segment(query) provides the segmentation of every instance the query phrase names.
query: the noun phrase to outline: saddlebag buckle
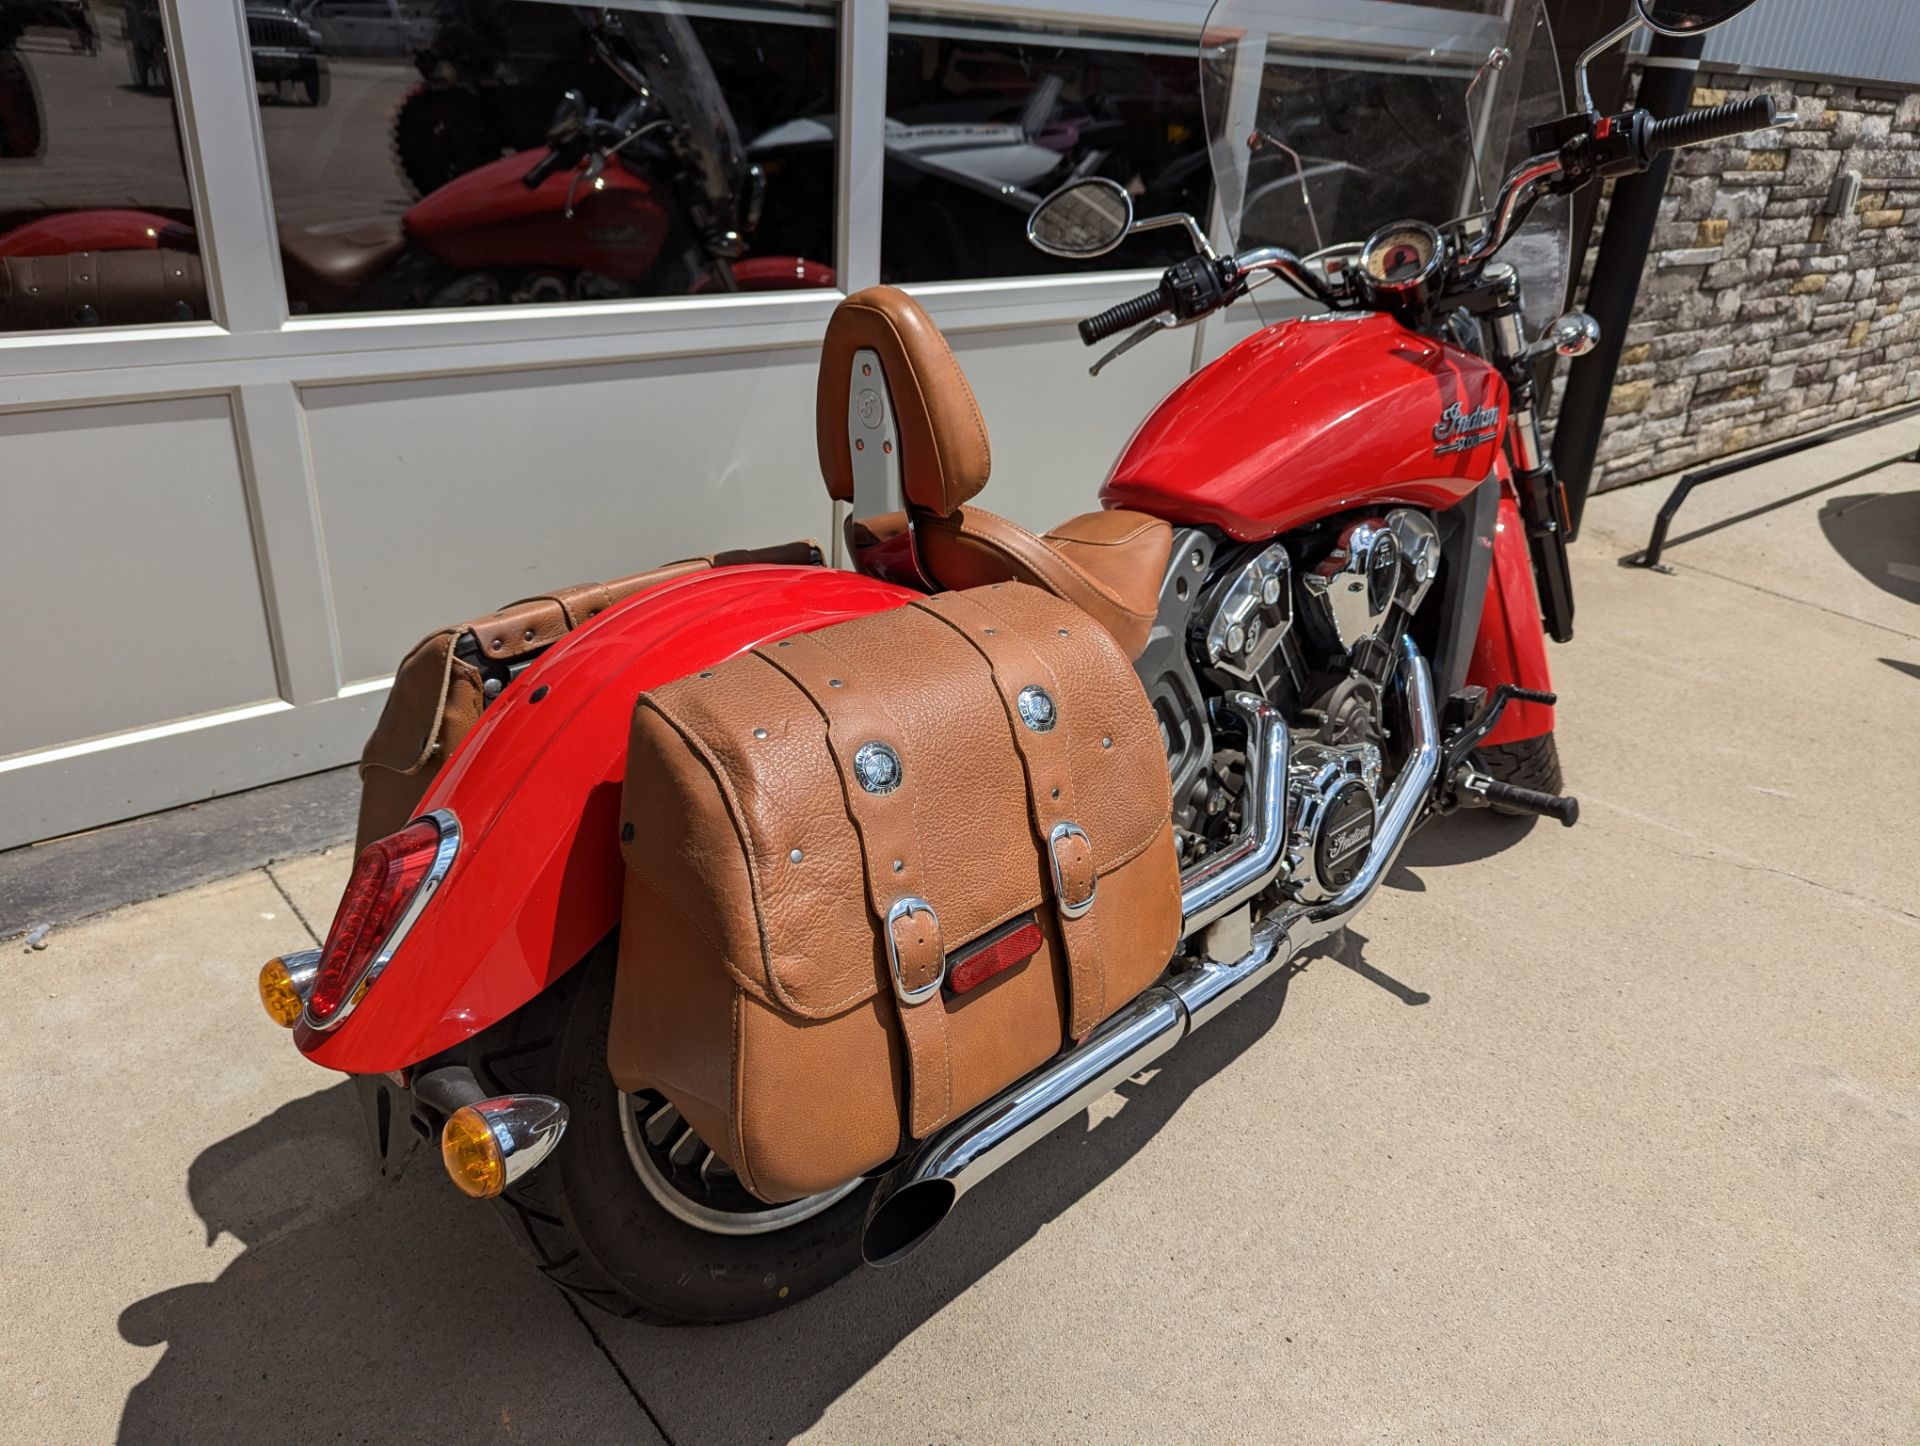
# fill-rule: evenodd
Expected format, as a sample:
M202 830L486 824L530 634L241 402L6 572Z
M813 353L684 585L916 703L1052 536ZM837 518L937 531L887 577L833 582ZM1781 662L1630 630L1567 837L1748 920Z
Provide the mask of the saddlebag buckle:
M885 929L888 958L895 993L902 1004L916 1005L938 996L946 978L947 962L938 916L932 905L922 897L910 895L897 899L888 910ZM916 923L924 915L925 924Z
M1049 857L1059 912L1067 919L1079 919L1092 907L1097 893L1098 878L1094 865L1094 855L1089 835L1075 822L1063 821L1053 826L1049 836Z

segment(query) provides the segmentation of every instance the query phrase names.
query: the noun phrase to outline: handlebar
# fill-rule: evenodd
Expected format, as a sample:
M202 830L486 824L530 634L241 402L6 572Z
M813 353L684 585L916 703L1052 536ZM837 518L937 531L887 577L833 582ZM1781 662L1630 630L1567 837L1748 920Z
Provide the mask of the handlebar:
M524 186L530 191L538 189L554 172L563 162L563 147L555 146L529 169L522 178Z
M1542 194L1567 194L1595 181L1647 170L1656 157L1671 151L1788 124L1797 119L1772 94L1760 95L1658 121L1643 109L1609 116L1580 112L1533 131L1534 143L1542 152L1518 164L1506 179L1483 233L1452 259L1455 281L1473 285L1483 268L1523 224L1535 200ZM1336 307L1346 300L1290 251L1265 246L1222 259L1211 252L1168 269L1154 289L1080 322L1078 332L1087 346L1171 312L1182 322L1197 319L1245 294L1255 272L1275 272L1304 293Z
M1171 287L1164 281L1153 290L1120 303L1096 315L1083 320L1077 325L1083 344L1091 346L1119 332L1139 325L1159 315L1174 310L1176 299Z
M1744 99L1653 122L1648 129L1645 147L1649 158L1672 150L1726 139L1753 131L1769 129L1780 123L1781 115L1778 99L1770 94L1760 94Z

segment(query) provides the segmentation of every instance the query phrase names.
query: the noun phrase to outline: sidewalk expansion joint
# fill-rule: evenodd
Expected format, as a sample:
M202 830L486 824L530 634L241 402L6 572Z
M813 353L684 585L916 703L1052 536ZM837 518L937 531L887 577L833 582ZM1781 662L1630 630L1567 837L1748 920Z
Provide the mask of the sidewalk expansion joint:
M311 939L315 947L324 947L324 939L313 927L291 895L280 882L270 865L263 865L260 871L264 873Z
M663 1423L647 1402L635 1383L607 1346L576 1300L570 1294L562 1293L567 1305L613 1370L635 1403L645 1415L661 1438L671 1446L675 1446L674 1440Z
M1760 585L1749 580L1720 573L1696 564L1687 564L1687 571L1752 590L1777 599L1884 632L1909 641L1920 641L1920 634L1910 633L1889 625L1861 617Z

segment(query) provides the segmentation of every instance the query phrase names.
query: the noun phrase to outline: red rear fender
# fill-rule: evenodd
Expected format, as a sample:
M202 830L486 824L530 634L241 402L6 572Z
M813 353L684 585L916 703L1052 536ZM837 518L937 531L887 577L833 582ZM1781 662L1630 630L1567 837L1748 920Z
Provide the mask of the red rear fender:
M418 810L447 809L459 820L462 841L446 878L356 1009L330 1034L299 1026L296 1043L316 1063L355 1074L403 1068L447 1049L508 1015L562 976L618 923L623 874L617 835L630 715L638 694L772 640L902 605L916 594L863 576L820 568L743 566L699 573L635 596L565 637L514 681L461 744Z

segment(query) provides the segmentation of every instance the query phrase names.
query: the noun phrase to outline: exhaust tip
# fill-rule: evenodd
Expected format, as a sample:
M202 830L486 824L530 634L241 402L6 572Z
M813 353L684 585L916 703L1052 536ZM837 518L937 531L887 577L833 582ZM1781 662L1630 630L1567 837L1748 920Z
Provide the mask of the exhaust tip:
M959 1196L956 1188L950 1180L936 1178L910 1183L878 1199L868 1218L861 1242L863 1259L871 1266L888 1266L907 1258L947 1217Z

